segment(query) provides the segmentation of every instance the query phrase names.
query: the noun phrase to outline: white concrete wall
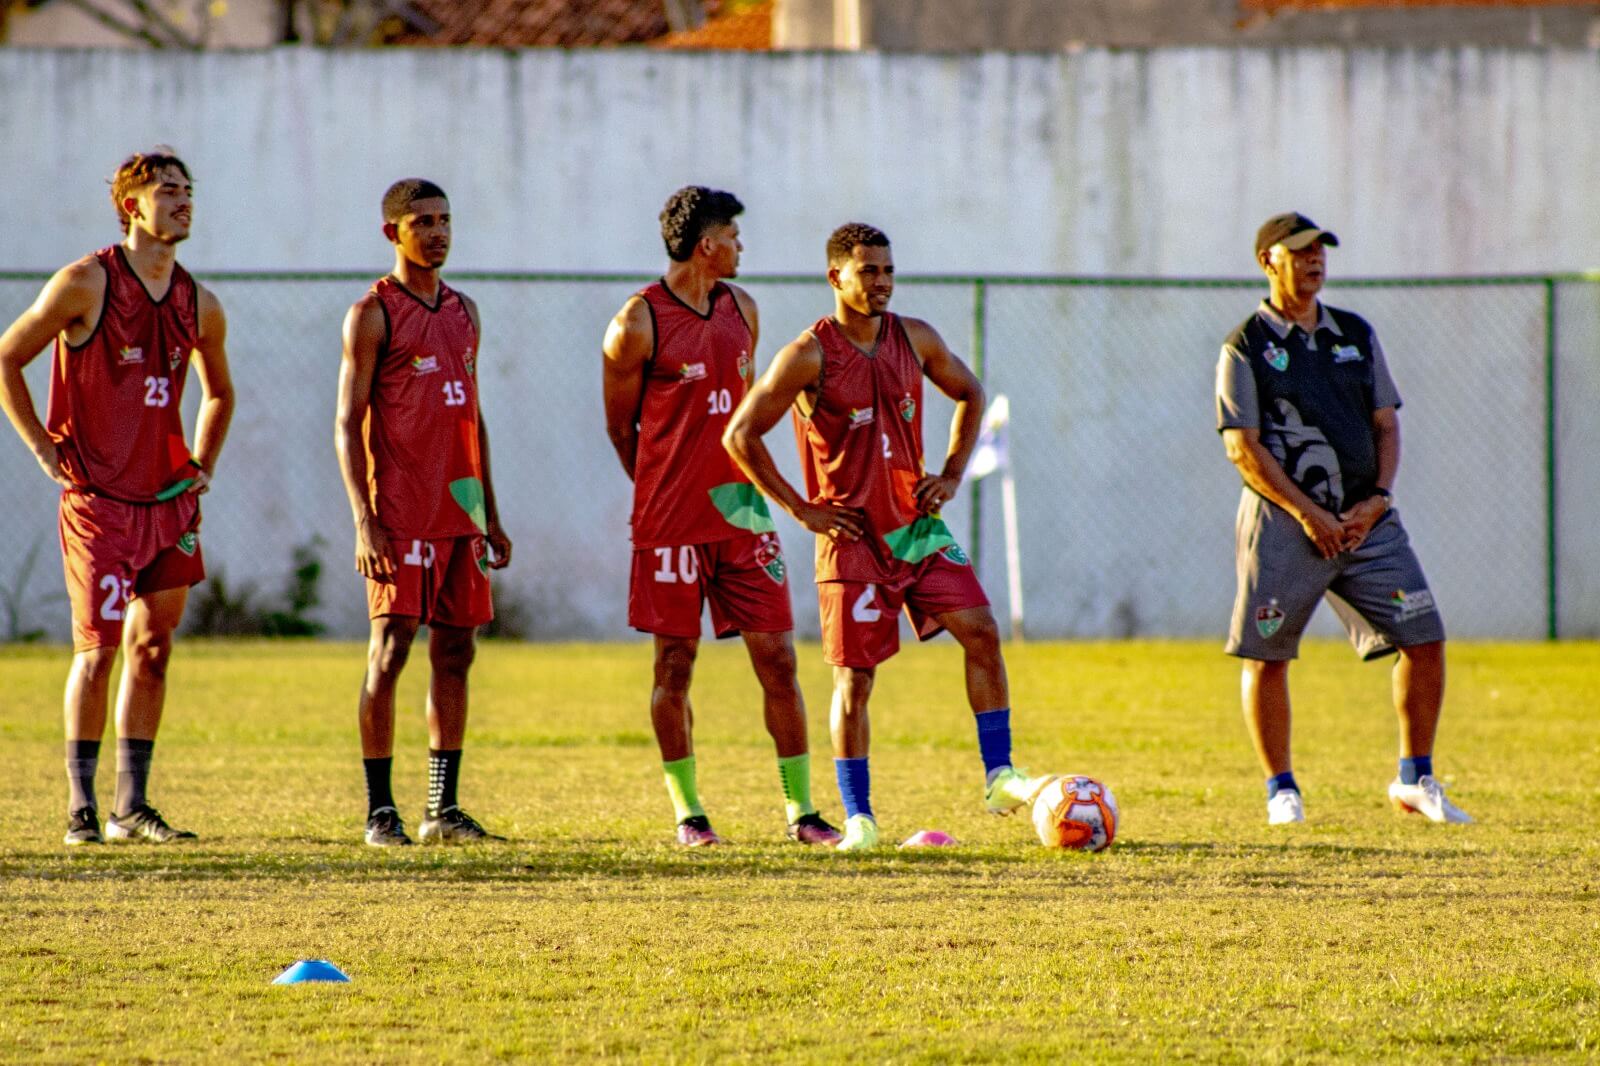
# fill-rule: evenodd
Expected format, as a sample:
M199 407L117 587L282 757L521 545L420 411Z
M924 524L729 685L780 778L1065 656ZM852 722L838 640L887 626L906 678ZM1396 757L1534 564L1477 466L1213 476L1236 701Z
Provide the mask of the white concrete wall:
M430 174L454 194L457 269L656 270L661 260L654 218L667 191L691 179L732 187L744 197L748 271L817 270L827 229L849 216L886 226L904 272L1248 274L1250 234L1265 213L1296 204L1341 232L1335 272L1397 274L1569 269L1590 262L1600 222L1575 174L1592 172L1600 138L1585 120L1600 92L1600 67L1590 55L1198 52L971 58L431 52L174 56L0 51L0 148L23 167L0 269L53 267L116 236L102 178L127 148L167 140L187 153L200 180L196 235L183 252L192 269L362 270L362 277L315 282L222 282L242 403L203 535L211 563L271 594L287 572L290 547L318 534L327 540L324 620L346 633L361 629L360 585L348 574L349 521L331 450L339 316L390 257L376 227L378 193L399 174ZM1224 627L1231 588L1231 518L1237 483L1211 428L1210 376L1219 340L1256 300L1251 289L1171 290L991 288L987 340L990 383L1013 396L1029 614L1035 635L1197 634ZM1544 631L1543 287L1342 291L1336 297L1379 323L1407 401L1403 509L1457 635L1539 637ZM598 339L629 284L543 285L464 283L484 307L486 400L503 508L520 549L507 583L545 636L622 634L627 486L604 439L598 406ZM1562 290L1558 370L1563 632L1600 632L1600 533L1586 460L1596 439L1595 284ZM0 542L17 548L0 563L0 587L17 589L26 545L44 553L23 598L61 634L49 488L15 439L0 442ZM763 306L762 360L830 305L821 285L753 285ZM906 286L900 308L931 318L963 353L974 350L970 286ZM815 631L808 542L785 524L801 629ZM983 575L1003 611L994 490L986 490ZM21 311L38 282L0 283L0 322ZM927 404L929 454L942 455L949 407ZM792 470L794 449L783 429L774 450ZM965 537L967 501L950 516ZM31 375L42 403L44 359Z

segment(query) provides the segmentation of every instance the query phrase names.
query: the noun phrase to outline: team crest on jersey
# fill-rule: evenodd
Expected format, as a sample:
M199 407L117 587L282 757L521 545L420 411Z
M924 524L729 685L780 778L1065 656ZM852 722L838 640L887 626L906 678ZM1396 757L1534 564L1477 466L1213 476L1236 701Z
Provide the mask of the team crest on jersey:
M1333 360L1335 364L1361 361L1363 357L1359 348L1353 345L1335 345L1332 349Z
M466 372L469 376L475 375L475 353L473 349L469 348L464 352L463 361Z
M1289 352L1281 346L1269 344L1262 354L1269 366L1280 372L1286 371L1289 361Z
M704 362L686 363L679 368L680 379L685 382L704 380L707 376L707 368Z
M1430 590L1424 589L1409 593L1402 590L1396 590L1390 599L1390 603L1395 609L1395 622L1403 622L1436 610L1436 606Z
M411 364L416 375L425 375L440 370L438 356L419 356L413 358Z
M182 361L183 357L183 349L179 346L175 346L169 354L169 370L176 370Z
M970 565L970 559L958 544L950 544L939 553L949 561L957 565L964 566Z
M741 351L738 357L736 365L739 376L747 382L751 381L753 376L753 363L747 351Z
M900 402L898 406L899 413L905 421L910 422L914 420L916 413L916 402L912 397L906 396Z
M1277 599L1272 599L1269 604L1258 608L1255 613L1256 626L1262 638L1270 638L1279 631L1286 615L1277 607Z
M189 556L193 556L198 548L198 541L197 534L193 531L188 531L181 536L176 543L178 550Z
M124 346L119 352L119 362L122 364L129 364L138 363L143 361L143 352L141 347Z
M871 424L874 420L874 409L869 407L864 409L858 409L852 408L850 412L850 417L851 427L854 428Z
M780 545L776 538L764 536L757 547L755 555L758 564L773 582L780 585L784 584L786 577L786 565Z

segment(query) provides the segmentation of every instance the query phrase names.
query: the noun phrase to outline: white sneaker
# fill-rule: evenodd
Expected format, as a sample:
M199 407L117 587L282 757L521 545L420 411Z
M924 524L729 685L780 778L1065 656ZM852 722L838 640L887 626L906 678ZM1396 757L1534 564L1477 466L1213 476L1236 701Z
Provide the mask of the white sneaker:
M1267 801L1268 819L1269 826L1305 822L1303 801L1300 792L1294 789L1282 789Z
M1388 796L1397 810L1403 813L1418 813L1437 823L1471 824L1475 821L1472 817L1448 800L1443 787L1432 775L1425 775L1414 785L1403 784L1398 778L1389 785Z

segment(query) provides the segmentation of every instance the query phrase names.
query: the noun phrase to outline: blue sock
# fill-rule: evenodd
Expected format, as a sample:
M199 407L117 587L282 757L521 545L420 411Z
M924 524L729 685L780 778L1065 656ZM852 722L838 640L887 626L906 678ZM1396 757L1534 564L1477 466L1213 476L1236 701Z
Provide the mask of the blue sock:
M838 758L834 759L838 786L847 819L862 814L870 818L874 817L870 801L870 773L867 757L854 758Z
M1011 749L1010 708L1002 708L975 714L979 746L987 778L991 778L996 771L1011 765Z
M1292 772L1286 772L1269 779L1266 783L1268 799L1272 799L1278 792L1286 789L1298 792L1299 788Z
M1399 776L1402 783L1408 785L1416 785L1422 776L1431 776L1433 771L1431 755L1423 755L1410 758L1399 758Z

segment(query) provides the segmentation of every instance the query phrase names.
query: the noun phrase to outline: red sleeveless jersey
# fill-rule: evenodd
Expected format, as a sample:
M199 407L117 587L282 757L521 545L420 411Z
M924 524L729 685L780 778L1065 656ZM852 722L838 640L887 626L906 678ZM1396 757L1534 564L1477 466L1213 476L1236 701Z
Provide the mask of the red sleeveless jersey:
M476 371L478 335L461 295L441 282L436 303L430 307L390 276L377 281L370 291L378 298L385 317L387 339L380 352L364 427L368 458L370 499L380 527L392 536L437 539L485 533L487 522L478 433L479 422Z
M54 352L47 409L47 429L63 449L68 476L88 491L135 503L153 502L162 490L193 473L182 421L181 402L191 353L199 339L198 288L188 272L175 263L168 291L160 301L153 300L118 244L94 253L107 276L103 307L90 338L74 347L58 336Z
M750 532L772 532L775 528L765 500L722 446L721 439L732 412L746 393L753 375L752 335L732 291L720 282L711 290L709 313L702 315L677 298L661 280L638 292L650 309L655 333L654 353L645 371L635 466L632 538L635 549L716 542Z
M860 508L866 515L866 533L859 541L835 541L823 534L817 537L816 580L882 583L894 580L910 565L956 542L941 519L919 513L913 488L924 474L921 424L922 368L899 317L885 312L874 352L866 355L847 338L832 317L821 319L810 328L823 350L823 366L815 404L808 417L795 409L796 433L810 501Z

